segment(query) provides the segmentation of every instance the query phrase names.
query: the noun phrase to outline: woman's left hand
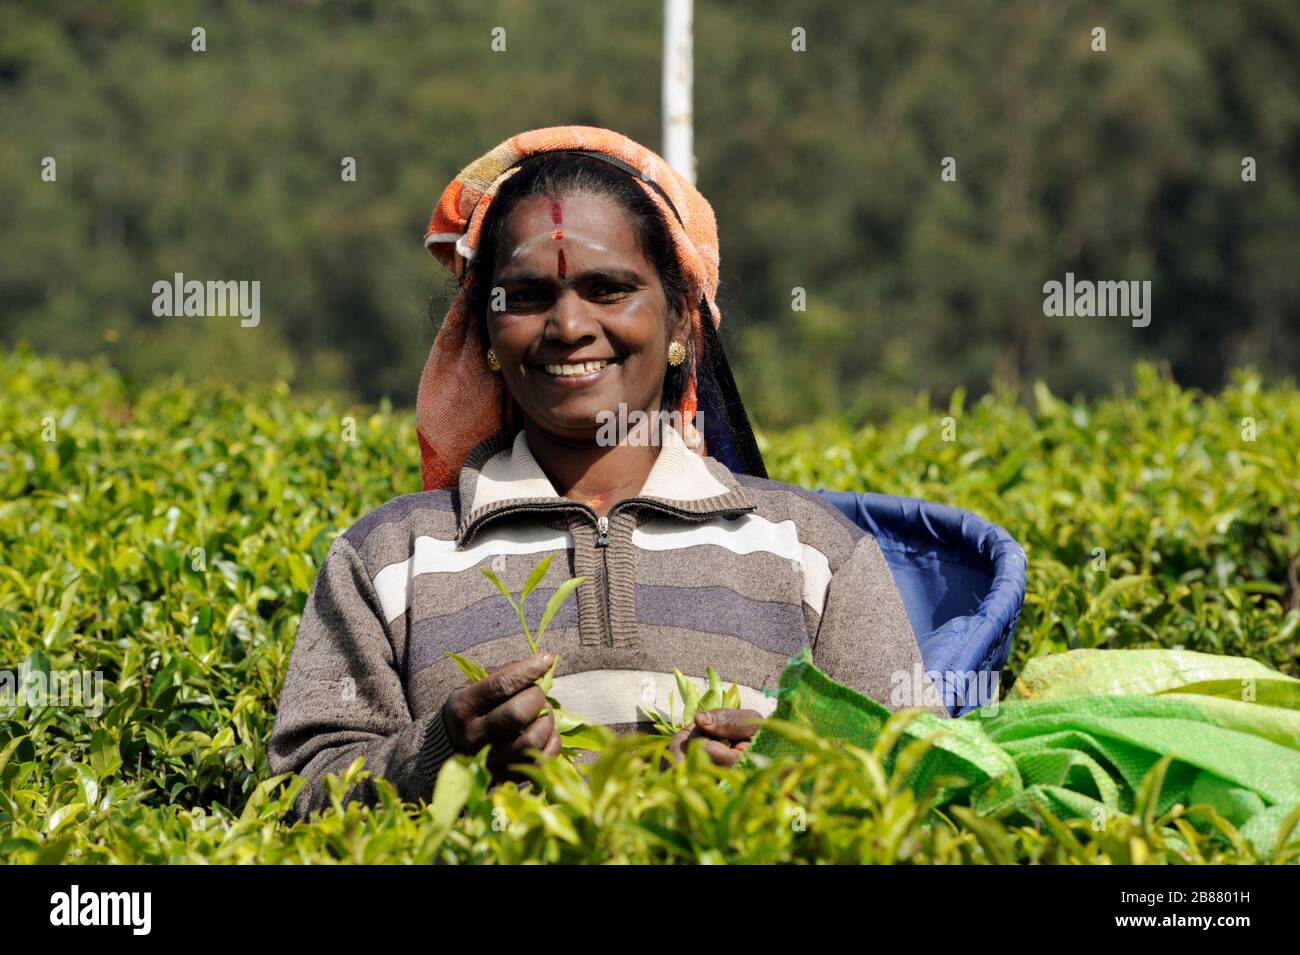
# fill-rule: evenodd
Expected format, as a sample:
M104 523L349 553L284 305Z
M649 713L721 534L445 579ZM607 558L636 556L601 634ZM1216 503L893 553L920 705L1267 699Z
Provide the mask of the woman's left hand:
M696 712L693 726L678 732L671 740L668 749L673 758L679 760L683 758L688 744L698 739L714 763L721 766L732 766L741 758L759 727L762 717L758 712L751 709L722 708Z

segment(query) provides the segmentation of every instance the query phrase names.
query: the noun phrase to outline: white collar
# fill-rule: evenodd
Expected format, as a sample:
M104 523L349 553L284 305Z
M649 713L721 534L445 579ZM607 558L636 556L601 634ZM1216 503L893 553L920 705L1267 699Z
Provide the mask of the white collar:
M637 496L673 501L697 501L731 493L732 489L714 475L703 457L688 448L679 432L665 422L659 429L661 446L646 480ZM475 484L472 506L474 513L502 501L526 498L561 498L527 445L525 432L522 428L515 436L510 447L497 452L483 466Z

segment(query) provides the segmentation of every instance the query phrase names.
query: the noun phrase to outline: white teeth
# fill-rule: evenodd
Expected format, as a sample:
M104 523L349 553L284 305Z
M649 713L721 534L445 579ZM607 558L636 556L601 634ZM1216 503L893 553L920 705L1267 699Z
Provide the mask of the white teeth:
M576 364L547 364L543 366L547 373L557 376L574 376L586 374L604 367L608 364L608 360L599 360Z

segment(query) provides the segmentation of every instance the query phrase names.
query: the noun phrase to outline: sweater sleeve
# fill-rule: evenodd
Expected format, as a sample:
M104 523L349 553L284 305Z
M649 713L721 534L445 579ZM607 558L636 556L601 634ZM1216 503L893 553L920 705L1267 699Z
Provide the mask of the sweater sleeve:
M812 647L814 664L830 677L869 696L892 711L915 705L946 719L950 715L927 672L899 592L874 535L867 534L859 539L847 560L832 574Z
M365 757L365 769L390 781L403 800L429 799L440 768L453 751L440 711L420 720L412 720L393 645L376 593L360 555L344 537L335 539L309 593L290 658L273 730L268 743L268 762L272 773L295 772L307 779L294 804L298 819L329 805L323 774L343 772L359 755ZM375 785L369 778L351 787L343 801L357 800L372 805L379 801Z

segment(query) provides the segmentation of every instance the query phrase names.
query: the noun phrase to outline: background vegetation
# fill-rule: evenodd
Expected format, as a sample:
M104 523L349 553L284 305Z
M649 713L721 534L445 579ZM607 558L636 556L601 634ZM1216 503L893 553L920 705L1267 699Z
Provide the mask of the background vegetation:
M1231 368L1253 364L1268 379L1300 369L1300 229L1300 8L1290 0L1124 0L1062 4L1030 0L846 3L723 0L697 4L695 35L697 179L718 213L722 244L724 329L751 412L770 429L847 411L857 420L881 420L921 389L939 395L1044 379L1058 394L1106 395L1137 358L1167 361L1179 383L1217 391ZM303 390L408 406L435 327L449 297L447 279L420 244L439 191L464 164L516 131L571 122L609 126L658 148L661 3L653 0L578 5L562 0L286 0L215 3L196 0L0 0L0 322L0 339L75 358L104 353L137 385L161 371L250 383L284 380ZM1155 299L1151 326L1136 330L1122 319L1045 319L1041 285L1070 271L1081 278L1151 280ZM263 322L245 330L234 320L153 317L151 284L179 272L190 277L262 281ZM43 157L58 159L58 182L40 181ZM191 28L207 30L207 53L190 52ZM940 181L942 157L957 159L958 182ZM341 182L340 160L355 157L359 181ZM1258 182L1241 182L1242 157L1258 161ZM807 290L807 312L790 311L792 287ZM807 30L807 53L791 52L791 29ZM1107 52L1090 49L1093 27L1107 28ZM506 28L507 51L491 50L492 28Z

